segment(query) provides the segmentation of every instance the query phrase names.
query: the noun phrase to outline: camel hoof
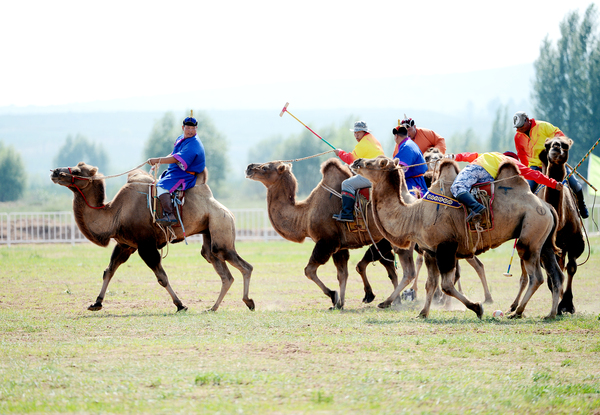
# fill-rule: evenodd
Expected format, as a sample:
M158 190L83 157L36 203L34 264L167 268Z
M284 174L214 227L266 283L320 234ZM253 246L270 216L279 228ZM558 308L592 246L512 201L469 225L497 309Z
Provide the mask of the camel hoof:
M362 302L366 304L370 303L375 299L375 295L371 292L372 293L365 293L365 297L363 298Z
M493 304L494 302L493 298L489 297L490 298L486 298L484 301L484 304Z
M177 310L176 312L184 311L182 312L184 312L188 310L188 307L183 305L177 305Z
M547 321L554 320L556 319L556 315L552 313L549 314L543 318Z
M423 311L422 310L416 318L423 319L427 318L428 317L428 313Z
M329 296L332 302L333 306L333 308L337 307L338 303L339 303L340 299L339 295L337 291L330 291L329 294Z
M385 309L390 307L391 305L392 304L388 301L385 301L381 303L376 306L381 309Z
M98 311L102 309L102 304L100 303L97 303L90 305L88 308L89 311Z
M251 299L247 299L249 300L243 300L244 302L251 311L254 311L255 309L255 304L253 300Z
M514 313L508 314L507 313L506 318L511 319L520 319L524 316L521 314L517 314L515 311Z
M575 314L575 308L573 304L571 302L570 304L561 302L558 307L558 314L561 315L565 313Z
M476 313L477 317L481 320L484 313L484 309L482 304L480 303L476 303L473 311Z

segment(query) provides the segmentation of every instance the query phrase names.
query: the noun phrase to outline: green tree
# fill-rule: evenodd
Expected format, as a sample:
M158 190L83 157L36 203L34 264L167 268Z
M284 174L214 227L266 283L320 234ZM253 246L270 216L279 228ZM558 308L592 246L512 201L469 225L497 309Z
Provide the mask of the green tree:
M482 143L481 144L475 132L471 127L464 132L458 132L453 134L448 141L447 146L449 150L453 153L470 152L475 152L488 151L486 148L484 151Z
M20 154L16 152L12 146L5 146L1 140L0 143L0 202L14 201L17 200L23 196L26 186L26 174L23 161Z
M540 57L534 62L535 76L533 83L533 98L536 117L558 126L565 134L574 139L575 145L571 151L572 164L578 162L593 144L600 135L600 43L596 34L597 9L593 2L585 11L582 19L576 11L568 13L560 25L561 37L555 46L546 37L540 48Z
M505 151L514 150L514 131L511 127L512 125L511 118L512 114L509 114L508 105L500 105L497 109L490 136L489 141L486 147L488 151L504 152Z
M108 170L108 156L101 143L93 143L86 137L78 133L75 137L68 135L65 142L56 155L54 159L55 166L73 166L82 161L97 167L101 173L107 174Z
M227 155L227 142L223 134L219 133L213 123L207 115L203 113L195 113L195 117L198 122L198 129L197 134L204 146L206 159L206 166L208 170L209 183L214 193L218 196L220 186L225 181L228 166ZM176 140L182 133L180 121L176 121L174 114L168 111L160 120L156 121L144 148L144 158L165 156L171 154L174 148L174 144ZM160 172L165 170L167 166L162 166Z
M291 136L285 139L280 136L276 136L265 139L260 142L253 148L249 150L248 159L254 162L264 162L278 160L293 160L313 156L333 149L307 129L303 129L300 133ZM308 195L320 181L322 177L320 170L321 164L328 159L337 156L332 152L319 156L293 162L292 170L298 181L298 195L303 196ZM348 128L353 125L355 117L351 117L342 123L343 127L331 126L315 130L321 137L335 147L351 151L357 143Z

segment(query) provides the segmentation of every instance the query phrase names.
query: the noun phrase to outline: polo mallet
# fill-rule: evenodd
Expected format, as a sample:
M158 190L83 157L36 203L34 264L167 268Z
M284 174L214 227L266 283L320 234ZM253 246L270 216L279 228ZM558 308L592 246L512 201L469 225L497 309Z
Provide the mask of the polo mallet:
M515 241L513 248L512 253L509 264L507 272L503 274L506 277L512 277L512 275L510 272L510 270L514 255L517 242L518 238L516 238Z
M286 112L299 122L304 126L316 136L328 145L333 149L335 150L336 148L320 136L315 132L296 117L291 113L287 110L289 103L290 102L286 102L286 103L282 110L280 114L281 118L285 112L286 114Z

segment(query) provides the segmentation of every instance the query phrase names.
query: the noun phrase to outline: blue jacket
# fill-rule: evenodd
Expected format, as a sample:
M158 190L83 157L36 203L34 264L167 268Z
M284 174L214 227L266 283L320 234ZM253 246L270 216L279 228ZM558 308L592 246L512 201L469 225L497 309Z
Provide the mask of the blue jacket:
M419 189L422 194L428 190L423 175L427 170L427 164L421 164L426 162L417 144L408 137L398 145L397 153L393 157L399 160L399 165L408 166L418 164L422 165L408 168L405 173L406 183L409 191L413 189Z
M181 135L176 140L173 152L170 154L178 161L169 165L168 169L162 174L158 182L158 186L166 189L171 193L178 189L184 190L195 186L196 180L195 174L203 172L205 168L205 153L203 145L197 135L186 139Z

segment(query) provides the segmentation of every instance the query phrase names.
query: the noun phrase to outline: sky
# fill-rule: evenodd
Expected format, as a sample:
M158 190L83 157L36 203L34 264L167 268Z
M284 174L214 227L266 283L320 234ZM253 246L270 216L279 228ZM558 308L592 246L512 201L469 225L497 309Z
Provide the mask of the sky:
M560 36L559 25L569 11L579 10L580 16L592 2L576 0L432 1L277 0L143 1L34 1L2 1L0 10L0 106L47 106L248 86L282 84L287 82L350 79L377 79L419 74L463 73L530 63L537 59L542 40L546 37L555 42Z

